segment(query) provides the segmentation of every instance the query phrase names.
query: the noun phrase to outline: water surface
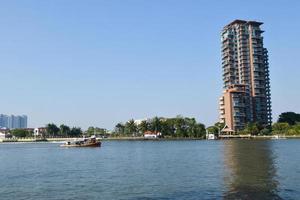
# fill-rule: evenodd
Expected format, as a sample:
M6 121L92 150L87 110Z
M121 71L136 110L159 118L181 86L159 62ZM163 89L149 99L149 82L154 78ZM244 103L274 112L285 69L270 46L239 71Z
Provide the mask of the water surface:
M60 148L58 143L46 143L0 144L0 189L1 199L22 199L26 200L37 199L132 199L297 199L300 195L300 155L300 140L224 140L222 141L104 141L102 148Z

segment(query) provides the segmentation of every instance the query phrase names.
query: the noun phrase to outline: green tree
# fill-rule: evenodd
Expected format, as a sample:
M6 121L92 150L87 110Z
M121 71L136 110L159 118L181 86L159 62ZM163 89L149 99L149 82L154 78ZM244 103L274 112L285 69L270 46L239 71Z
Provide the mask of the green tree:
M272 134L272 130L269 128L263 128L260 132L259 134L262 135L271 135Z
M295 133L300 134L300 122L297 122L293 127L293 129L297 132Z
M218 129L218 131L223 131L221 130L225 127L225 123L224 123L219 122L215 123L214 127L215 125Z
M187 127L186 122L183 117L179 116L178 115L175 119L175 125L174 123L175 131L175 136L178 137L187 137L188 135L187 131Z
M238 134L242 134L241 135L245 134L256 135L261 134L265 134L267 131L265 127L260 124L255 122L256 123L250 122L252 123L248 123L244 129L239 131ZM263 132L261 131L264 130Z
M174 119L164 119L166 120L162 120L161 123L161 132L163 136L169 136L173 137L175 133L174 123Z
M144 134L145 132L149 130L149 126L150 126L148 122L145 120L143 120L138 126L138 131L140 134Z
M125 134L128 135L136 136L137 132L137 127L133 119L129 120L127 123L126 121L125 128Z
M94 134L95 132L95 128L91 126L90 128L89 126L86 132L87 135L90 136Z
M49 123L48 125L47 123L46 130L47 130L47 134L53 136L53 137L58 135L58 134L60 130L55 124L51 123Z
M129 120L125 125L125 126L120 123L116 125L115 130L115 134L124 133L127 135L137 135L134 133L143 133L148 130L154 132L161 132L163 137L194 137L201 138L205 137L206 130L205 125L197 122L195 118L191 118L183 117L179 115L174 118L169 118L155 117L151 119L149 123L142 121L137 127L133 120Z
M73 127L70 131L70 136L75 137L81 136L82 135L82 131L81 128L77 127Z
M286 122L281 123L277 122L279 123L274 123L272 126L273 134L283 134L287 133L288 129L290 128L289 124Z
M195 137L196 131L196 126L197 122L196 122L195 118L184 118L186 126L186 133L187 131L186 135L189 137Z
M28 137L32 136L32 133L29 131L22 129L13 129L12 131L11 129L11 134L16 137Z
M218 135L224 127L225 125L225 123L222 123L218 122L214 124L214 125L207 128L207 131L212 134Z
M205 125L200 123L196 123L198 122L194 119L196 118L183 118L185 119L185 123L186 129L187 134L184 135L187 135L189 137L200 138L204 137L206 132L205 127Z
M256 123L248 123L245 130L246 130L247 133L253 135L258 135L259 131L260 133L259 125Z
M211 126L207 128L207 131L211 134L218 134L219 130L217 126Z
M289 124L290 125L294 125L298 122L300 122L300 114L299 114L292 112L283 112L285 113L281 113L279 116L278 122L280 123L284 123L285 122Z
M300 123L299 122L297 123L288 129L287 134L290 135L300 135Z
M122 123L118 123L115 127L115 133L118 135L124 135L125 133L125 127Z
M96 127L95 130L95 134L98 135L105 135L107 132L108 131L104 128L102 128Z
M61 125L60 126L60 135L63 136L68 136L69 135L71 130L70 131L70 127L63 124Z
M157 117L155 117L151 120L150 125L150 130L153 132L157 132L155 133L160 132L161 132L162 129L161 124L161 119Z
M88 136L95 135L104 135L108 132L107 131L105 128L93 127L92 126L87 129L86 133Z
M197 123L196 126L196 132L195 133L197 134L193 137L201 138L205 138L206 134L206 132L205 125L201 123Z

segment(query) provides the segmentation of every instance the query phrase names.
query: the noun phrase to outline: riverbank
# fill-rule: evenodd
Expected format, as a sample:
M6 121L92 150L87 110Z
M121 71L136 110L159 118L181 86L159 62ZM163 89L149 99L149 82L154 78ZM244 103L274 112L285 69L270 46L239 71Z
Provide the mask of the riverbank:
M149 141L147 140L154 141L170 141L174 140L174 141L195 140L204 140L206 139L200 138L181 138L183 137L173 138L170 137L166 138L160 138L150 139L142 137L109 137L107 138L99 138L103 141ZM218 139L300 139L300 135L278 135L278 137L274 135L257 136L245 135L223 135ZM46 139L38 138L7 138L5 139L0 139L0 143L19 142L61 142L71 140L82 139L80 138L44 138Z
M218 139L299 139L300 137L300 135L257 135L259 136L253 135L223 135Z
M68 140L78 139L80 138L7 138L3 139L0 139L0 143L3 142L1 143L17 142L60 142Z
M98 138L101 139L103 141L145 141L150 140L154 141L161 140L159 141L168 140L203 140L203 138L156 138L150 139L142 137L109 137L107 138ZM3 143L16 142L61 142L70 140L74 140L83 139L80 137L78 138L47 138L43 139L29 138L8 138L0 140L0 144L2 141Z
M160 140L158 141L169 140L205 140L202 138L193 138L179 137L177 138L173 137L175 138L170 137L160 138L152 138L136 137L111 137L107 138L104 138L100 140L112 141L116 141L120 140L120 141L124 140L127 141L125 140L132 141L144 141L151 140L155 141Z

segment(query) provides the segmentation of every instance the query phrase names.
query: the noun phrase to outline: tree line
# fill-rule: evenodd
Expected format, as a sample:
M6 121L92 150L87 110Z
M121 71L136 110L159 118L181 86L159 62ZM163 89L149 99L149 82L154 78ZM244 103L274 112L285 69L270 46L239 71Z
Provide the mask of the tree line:
M83 131L78 127L72 127L72 128L68 126L63 124L58 127L57 125L53 123L50 123L45 126L46 131L42 132L42 137L78 137L82 135L83 133ZM34 137L34 131L31 129L14 129L9 131L12 136L19 137Z
M195 118L191 118L179 116L173 118L154 117L148 120L144 120L137 124L133 119L129 120L125 124L121 123L116 124L114 131L114 136L143 136L146 131L150 131L154 133L160 132L165 137L181 137L200 138L204 138L206 133L205 125L196 121Z
M280 134L289 135L300 135L300 114L292 112L285 112L280 114L278 119L277 122L272 124L272 126L268 127L263 126L258 123L248 123L244 130L240 131L239 134L263 135L276 135Z
M14 130L10 130L10 135L12 136L21 138L22 136L22 138L25 137L33 137L33 131L29 130L21 129L12 129Z
M68 126L63 124L58 127L57 125L53 123L50 123L46 125L46 130L45 137L78 137L82 135L83 133L82 129L79 127L72 127L72 128Z
M139 137L143 136L146 131L150 131L156 133L160 132L165 137L169 137L204 138L206 134L206 129L209 133L218 134L223 129L225 124L221 123L217 123L206 128L204 124L198 122L193 118L178 116L173 118L155 117L148 120L144 120L137 124L133 119L130 120L125 123L118 123L111 134L113 136L134 136ZM292 135L300 135L300 114L292 112L283 112L278 118L277 122L268 127L260 125L259 123L248 123L244 129L238 132L238 134L265 135L275 135L279 134ZM59 126L53 123L46 124L46 130L43 134L43 137L79 137L83 135L89 136L94 135L108 135L108 132L105 128L89 127L84 133L80 127L70 127L63 124ZM10 131L10 135L17 137L34 137L33 130L25 129L15 129Z

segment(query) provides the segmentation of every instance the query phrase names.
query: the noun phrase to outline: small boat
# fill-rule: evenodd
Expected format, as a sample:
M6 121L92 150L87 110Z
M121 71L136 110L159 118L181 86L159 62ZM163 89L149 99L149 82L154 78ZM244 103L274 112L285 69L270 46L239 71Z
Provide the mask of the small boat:
M101 141L99 140L94 136L93 136L89 138L85 138L81 140L71 141L64 142L66 143L64 144L59 146L64 147L100 147L101 145Z

